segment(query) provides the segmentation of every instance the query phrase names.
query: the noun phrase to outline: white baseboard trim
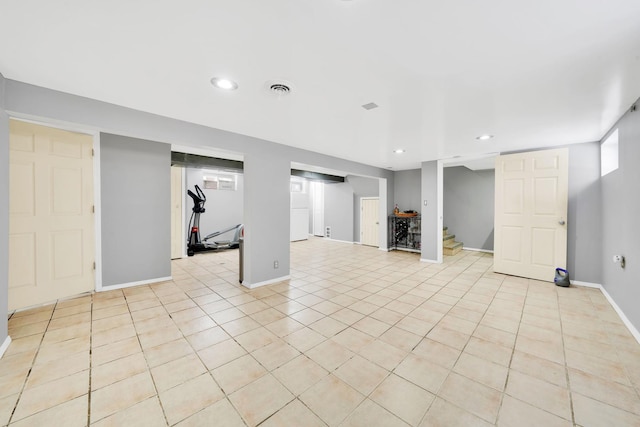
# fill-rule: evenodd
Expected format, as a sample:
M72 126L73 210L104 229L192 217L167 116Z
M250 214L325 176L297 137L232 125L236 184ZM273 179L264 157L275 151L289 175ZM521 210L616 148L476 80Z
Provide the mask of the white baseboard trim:
M440 264L443 263L436 260L435 260L420 258L420 262L430 263L435 264Z
M242 282L242 286L244 286L250 289L254 289L263 286L269 285L275 283L281 282L287 280L288 280L292 277L289 275L285 275L287 276L283 276L265 281L254 283L248 283L246 280Z
M167 276L169 277L165 277L140 281L126 283L114 285L106 286L103 285L97 292L102 292L132 287L137 286L150 284L168 281L172 281L172 276Z
M328 238L325 239L329 241L341 243L354 244L354 242L350 241L340 240Z
M380 251L389 252L391 251L387 248L380 247L378 248Z
M479 252L485 253L489 253L493 254L495 252L492 250L487 250L475 248L463 247L463 250Z
M625 325L634 337L640 345L640 333L630 321L627 317L622 310L608 293L605 288L601 286L601 290L605 297L609 302L617 313Z
M607 300L614 309L624 324L640 345L640 332L630 321L622 310L613 299L602 285L594 283L578 281L571 280L572 285L599 289L603 294Z
M570 283L573 285L592 288L603 289L602 285L600 284L588 282L579 281L575 280L570 280Z
M10 336L7 336L6 338L0 347L0 358L2 358L2 357L8 348L11 342L12 341Z

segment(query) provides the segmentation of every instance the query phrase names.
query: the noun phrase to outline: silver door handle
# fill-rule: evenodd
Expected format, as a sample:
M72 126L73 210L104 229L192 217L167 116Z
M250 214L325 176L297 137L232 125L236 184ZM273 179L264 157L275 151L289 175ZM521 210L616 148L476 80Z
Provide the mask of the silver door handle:
M557 223L559 223L559 225L564 225L567 223L563 220L561 220Z

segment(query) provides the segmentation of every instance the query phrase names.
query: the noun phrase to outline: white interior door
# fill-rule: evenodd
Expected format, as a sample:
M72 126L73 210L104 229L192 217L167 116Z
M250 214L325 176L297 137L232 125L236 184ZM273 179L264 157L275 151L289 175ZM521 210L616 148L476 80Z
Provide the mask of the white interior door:
M311 182L310 185L312 209L313 236L325 236L324 223L324 183L318 182Z
M507 274L553 282L555 267L566 268L568 184L568 149L555 149L499 156L496 158L495 181L495 229L494 252L494 271Z
M10 120L10 224L9 247L9 310L19 309L94 290L94 272L93 159L93 137L18 121Z
M379 198L361 198L361 202L360 241L362 245L366 245L378 247L379 243Z
M183 232L184 228L182 215L183 211L183 167L173 166L171 168L171 259L181 258L184 253L183 247L184 241Z

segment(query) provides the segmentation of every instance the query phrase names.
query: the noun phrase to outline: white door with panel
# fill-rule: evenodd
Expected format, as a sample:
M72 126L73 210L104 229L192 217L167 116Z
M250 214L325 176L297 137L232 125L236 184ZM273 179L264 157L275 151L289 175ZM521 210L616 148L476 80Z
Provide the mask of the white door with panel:
M324 183L320 182L310 182L311 201L312 207L311 206L312 222L312 233L316 236L324 236L326 235L324 220Z
M184 254L184 243L186 239L184 238L183 209L183 200L184 196L183 185L183 167L173 166L171 168L171 258L174 259L181 258Z
M362 245L365 245L379 247L379 198L361 198L361 202L360 241Z
M9 310L19 309L94 290L94 259L93 152L93 136L12 120L10 124L10 208L9 263Z
M555 267L566 268L568 189L568 149L554 149L500 156L496 157L495 182L495 229L494 252L494 271L507 274L553 282Z

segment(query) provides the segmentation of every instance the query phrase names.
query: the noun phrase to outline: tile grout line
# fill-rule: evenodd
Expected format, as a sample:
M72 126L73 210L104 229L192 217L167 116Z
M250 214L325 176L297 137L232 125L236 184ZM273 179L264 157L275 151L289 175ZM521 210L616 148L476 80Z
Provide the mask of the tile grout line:
M94 304L94 293L91 296L91 304L90 317L89 324L90 322L89 345L89 381L88 388L87 411L87 426L91 426L91 407L92 389L93 365L92 367L93 339L93 326Z
M459 407L455 402L451 402L438 394L446 380L454 373L458 375L462 375L453 371L455 366L464 352L470 340L473 336L473 332L475 332L486 315L492 302L495 300L495 296L501 287L505 279L503 278L498 288L495 292L490 302L487 304L487 308L484 310L482 318L477 322L476 326L463 347L460 351L458 357L450 369L447 376L438 389L438 392L435 394L437 399L439 398L452 405ZM464 294L458 298L458 302L460 302L464 296L468 294L475 285L482 279L489 269L490 266L487 266L482 274L478 277ZM505 383L503 391L501 393L500 405L498 407L498 412L496 416L496 419L493 424L496 425L499 414L502 404L503 397L506 389L506 378ZM479 384L483 385L485 384L480 383L474 379L463 376L470 380ZM461 272L461 273L456 276L457 277L472 266L470 265ZM429 408L421 420L423 422L428 413ZM483 418L475 414L472 414L480 419L484 419ZM453 309L454 305L445 315L449 313ZM463 410L470 413L467 409L461 408ZM452 278L449 283L455 279L456 278ZM473 263L474 264L478 261L480 258ZM443 288L447 286L446 284ZM495 363L490 361L488 362ZM515 342L514 345L515 348Z
M207 365L201 357L197 350L193 347L192 343L188 340L184 333L176 323L172 315L167 310L167 313L172 320L173 324L179 329L182 336L191 348L198 359L202 364L211 378L218 387L222 392L226 401L231 405L238 414L241 414L231 401L229 397L230 394L227 394L218 382L213 375L212 370L208 369ZM224 331L224 328L213 319L210 314L203 311L206 315L201 317L207 317L211 319L216 325L216 327L221 327ZM152 379L154 383L154 387L156 387L156 392L162 408L164 414L164 407L160 398L160 393L159 393L155 384L155 380L153 380L153 375L151 375ZM184 419L177 422L179 423L205 410L207 408L203 408L199 410L188 416ZM192 300L194 299L184 291L176 284L181 290L191 301L195 303L198 308L202 309L200 305L196 302ZM213 292L217 294L216 292L199 279L189 273L191 277L201 283L208 288ZM225 331L230 337L232 339L239 345L241 345L235 339L235 337L231 336L225 329ZM166 308L164 304L160 298L159 299L162 306L166 311ZM240 416L245 425L248 425L242 416ZM165 418L168 426L170 425L167 418L165 413ZM222 300L227 301L227 298L223 297L218 294L222 299ZM153 289L151 289L157 297L158 296ZM250 356L253 357L250 353L246 353ZM228 363L233 362L232 361L226 362ZM218 401L224 400L222 398ZM256 360L257 363L261 363L259 362ZM171 281L175 284L173 280ZM239 358L237 358L233 360L236 360ZM150 371L152 369L149 367ZM207 348L209 347L204 347ZM143 352L144 354L144 349ZM146 356L145 359L146 361ZM165 362L168 363L170 362ZM225 365L220 365L223 366ZM178 385L174 386L175 387Z
M135 321L132 314L127 297L126 293L122 290L122 295L125 301L130 318L136 334L136 338L140 347L141 351L146 363L148 372L155 390L155 395L162 411L163 416L167 426L171 425L169 424L165 409L160 398L160 395L154 379L151 373L151 368L149 364L137 330ZM157 295L151 286L146 285L153 293L156 298ZM147 400L147 398L127 408L127 409L138 404Z
M501 410L504 403L504 396L511 396L507 394L507 386L508 386L511 373L511 367L516 350L516 346L519 335L525 308L531 285L528 278L527 283L526 293L524 298L520 312L520 317L518 323L518 327L515 336L513 345L511 349L511 354L508 367L507 368L507 374L505 379L504 386L501 396L498 412L495 423L496 426L500 419Z
M567 386L567 390L569 397L569 407L571 414L571 418L570 422L575 426L576 426L575 414L573 400L573 393L571 387L571 383L568 369L569 369L567 361L566 347L564 334L563 327L563 321L561 313L560 297L556 289L554 289L558 306L558 314L560 322L560 335L562 342L562 347L564 359L564 364L565 377ZM591 300L588 301L591 303Z
M58 300L57 299L51 312L51 315L48 321L47 326L43 332L40 342L37 347L36 353L35 353L31 362L31 366L28 371L22 387L19 393L18 398L7 422L7 426L11 424L14 416L23 394L26 388L27 383L30 377L34 365L41 348L43 342L47 331L52 321L55 310L58 304ZM34 414L31 414L24 418L27 418Z

